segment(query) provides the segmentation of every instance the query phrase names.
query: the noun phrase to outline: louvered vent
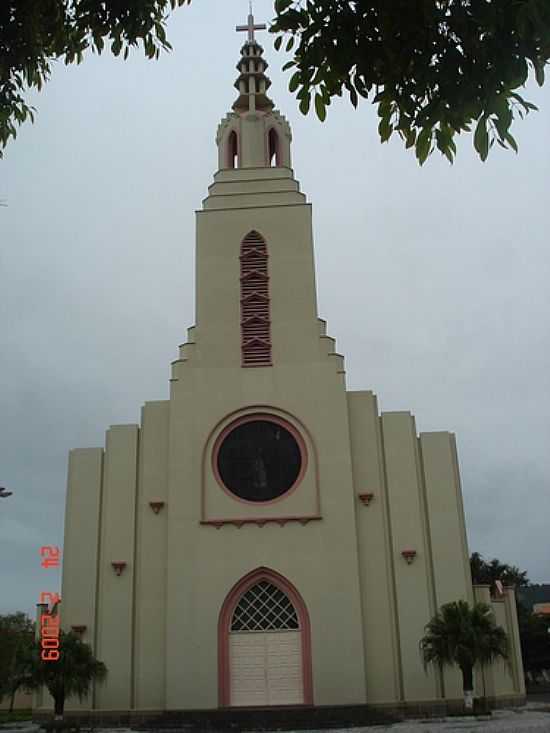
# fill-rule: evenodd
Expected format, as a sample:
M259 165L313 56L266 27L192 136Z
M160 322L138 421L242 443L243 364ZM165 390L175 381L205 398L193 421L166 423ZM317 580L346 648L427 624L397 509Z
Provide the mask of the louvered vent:
M252 231L242 240L240 258L241 306L242 366L271 366L270 310L268 267L268 257L266 243L258 232Z

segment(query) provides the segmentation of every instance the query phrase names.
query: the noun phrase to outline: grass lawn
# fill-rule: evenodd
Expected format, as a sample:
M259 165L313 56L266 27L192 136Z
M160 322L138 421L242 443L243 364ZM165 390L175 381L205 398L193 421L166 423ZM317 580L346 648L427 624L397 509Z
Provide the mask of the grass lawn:
M20 710L14 710L11 714L7 711L0 711L0 724L3 723L31 720L32 716L32 709L22 709Z

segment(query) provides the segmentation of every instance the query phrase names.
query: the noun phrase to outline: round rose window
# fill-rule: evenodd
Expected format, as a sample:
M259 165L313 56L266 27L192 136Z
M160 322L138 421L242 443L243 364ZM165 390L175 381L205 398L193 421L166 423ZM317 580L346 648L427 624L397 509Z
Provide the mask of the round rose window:
M229 431L222 440L215 458L219 476L224 486L237 497L248 501L259 502L273 500L286 492L296 483L302 466L302 453L295 437L289 430L279 423L265 419L252 419L238 425Z

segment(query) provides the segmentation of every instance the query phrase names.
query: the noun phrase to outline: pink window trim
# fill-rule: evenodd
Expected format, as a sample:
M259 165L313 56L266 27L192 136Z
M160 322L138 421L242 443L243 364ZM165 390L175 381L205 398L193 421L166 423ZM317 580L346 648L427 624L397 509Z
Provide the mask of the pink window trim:
M242 367L272 366L270 316L269 282L268 271L268 256L266 243L263 237L256 231L252 230L244 238L241 243L240 258L240 277L241 339Z
M265 567L260 567L247 574L236 583L227 595L220 611L218 625L218 673L219 707L230 707L230 683L229 636L231 619L234 611L242 595L251 587L257 583L265 580L281 589L289 598L297 612L300 624L301 636L303 690L305 705L313 705L312 667L311 648L311 626L307 608L300 594L292 583L283 576L275 571Z
M208 521L206 506L206 480L207 471L211 464L212 442L222 427L238 417L244 417L252 414L267 413L272 417L284 416L280 419L291 421L297 425L296 429L307 438L307 444L311 453L311 459L315 491L315 516L321 516L319 465L318 450L314 438L306 426L297 416L292 413L270 404L250 404L229 413L218 421L205 438L202 454L201 465L201 492L200 521Z
M234 500L250 506L261 507L271 505L289 497L296 489L302 481L307 469L308 463L308 454L306 444L300 432L289 422L275 415L267 413L251 413L240 417L228 424L220 433L216 439L212 452L212 470L217 481L224 492ZM231 492L224 484L218 469L218 455L221 444L227 435L238 426L256 420L263 420L274 423L286 429L295 439L298 445L300 451L301 463L300 470L294 483L288 490L278 497L269 501L261 502L256 502L240 498Z

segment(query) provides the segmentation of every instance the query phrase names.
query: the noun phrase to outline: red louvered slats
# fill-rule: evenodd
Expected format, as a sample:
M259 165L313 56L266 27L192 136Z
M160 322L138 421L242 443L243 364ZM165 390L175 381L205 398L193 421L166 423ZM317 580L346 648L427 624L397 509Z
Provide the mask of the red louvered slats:
M241 303L241 328L242 366L268 366L272 365L271 356L269 281L267 268L268 258L266 243L258 232L252 231L244 239L241 244L240 265Z

